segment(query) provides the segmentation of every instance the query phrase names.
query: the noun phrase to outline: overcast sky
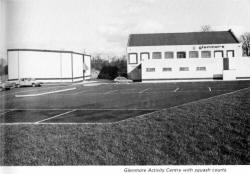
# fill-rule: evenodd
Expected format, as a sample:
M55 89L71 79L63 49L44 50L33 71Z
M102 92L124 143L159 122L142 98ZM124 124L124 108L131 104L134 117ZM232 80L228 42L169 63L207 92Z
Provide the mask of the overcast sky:
M100 53L121 55L124 54L129 33L175 32L180 32L199 31L201 26L206 24L211 25L214 30L227 30L231 27L237 35L250 30L250 0L1 0L1 2L5 1L7 41L6 42L7 48L31 48L54 49L59 49L81 51L85 51L89 53ZM4 49L3 44L1 46L1 53ZM3 8L1 8L1 14L3 14ZM4 21L1 16L1 24Z

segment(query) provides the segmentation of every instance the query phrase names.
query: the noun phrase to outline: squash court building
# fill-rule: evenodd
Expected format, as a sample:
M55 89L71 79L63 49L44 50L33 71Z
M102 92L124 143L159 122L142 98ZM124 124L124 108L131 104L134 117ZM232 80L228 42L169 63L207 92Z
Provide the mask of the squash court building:
M34 78L40 81L45 82L77 82L85 80L90 79L91 71L91 56L89 55L71 51L51 50L26 49L7 49L8 73L8 80L17 80L21 78Z

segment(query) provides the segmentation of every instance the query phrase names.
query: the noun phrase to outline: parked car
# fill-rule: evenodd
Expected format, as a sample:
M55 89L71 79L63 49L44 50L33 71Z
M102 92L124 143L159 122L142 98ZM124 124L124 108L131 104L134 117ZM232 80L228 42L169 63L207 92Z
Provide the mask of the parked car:
M133 81L124 77L120 76L116 77L114 80L114 82L119 83L129 83L133 82Z
M16 87L23 87L26 86L24 87L29 86L36 87L41 86L42 82L40 82L33 78L23 78L19 79L16 83Z
M7 81L3 82L0 82L0 91L6 90L10 90L10 89L15 87L16 83L15 85L15 82Z

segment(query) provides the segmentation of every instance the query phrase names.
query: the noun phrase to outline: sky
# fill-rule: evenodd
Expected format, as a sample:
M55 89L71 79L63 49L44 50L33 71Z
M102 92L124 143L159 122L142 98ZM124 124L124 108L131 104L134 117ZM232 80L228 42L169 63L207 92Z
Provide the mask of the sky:
M231 28L237 36L245 32L250 32L250 0L1 0L0 16L1 24L0 36L2 41L6 38L6 42L0 45L0 56L4 57L6 48L20 48L49 49L70 50L84 52L91 54L112 55L120 56L125 54L126 46L129 34L134 33L153 33L158 32L162 33L173 32L185 32L200 31L201 25L211 25L213 30L227 30Z
M6 57L5 55L6 51L5 36L6 35L5 28L5 3L2 2L5 0L0 0L0 65L3 64L3 60L2 59Z

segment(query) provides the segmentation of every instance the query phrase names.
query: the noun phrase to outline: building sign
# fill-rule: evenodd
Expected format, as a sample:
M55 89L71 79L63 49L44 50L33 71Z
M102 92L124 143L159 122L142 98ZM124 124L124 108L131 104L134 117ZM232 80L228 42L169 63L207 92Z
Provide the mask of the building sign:
M224 48L224 45L211 45L207 46L201 45L203 46L199 46L199 49L213 49Z

